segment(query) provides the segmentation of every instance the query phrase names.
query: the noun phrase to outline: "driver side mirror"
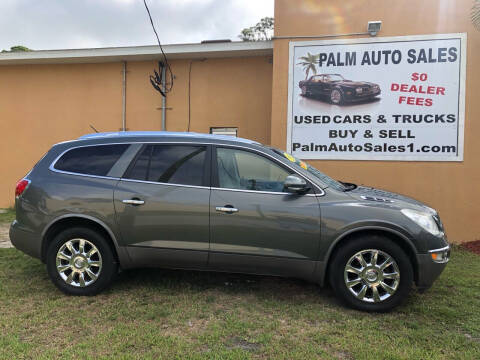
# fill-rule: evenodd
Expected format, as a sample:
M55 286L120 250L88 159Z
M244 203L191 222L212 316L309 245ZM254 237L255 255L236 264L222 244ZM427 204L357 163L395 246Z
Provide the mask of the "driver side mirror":
M307 192L309 189L307 182L302 178L296 175L288 175L284 182L284 189L288 190L289 192L301 194Z

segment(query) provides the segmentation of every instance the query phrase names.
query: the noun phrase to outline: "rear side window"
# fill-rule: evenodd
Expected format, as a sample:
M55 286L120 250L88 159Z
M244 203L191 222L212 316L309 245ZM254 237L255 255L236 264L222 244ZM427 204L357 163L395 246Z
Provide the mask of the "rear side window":
M117 144L113 145L102 145L79 147L68 151L54 164L54 169L75 173L100 176L106 176L125 151L129 146L129 144Z
M206 155L206 146L170 145L146 145L125 177L125 178L130 179L164 183L199 186L203 185L205 161Z

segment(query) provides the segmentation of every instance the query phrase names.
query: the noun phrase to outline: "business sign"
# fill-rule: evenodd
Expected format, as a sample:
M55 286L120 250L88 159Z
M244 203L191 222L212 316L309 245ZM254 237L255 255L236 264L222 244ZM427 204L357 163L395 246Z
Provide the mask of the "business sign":
M466 63L466 34L431 35L322 41L290 42L289 101L287 140L287 147L294 156L304 159L443 161L463 161L465 71Z

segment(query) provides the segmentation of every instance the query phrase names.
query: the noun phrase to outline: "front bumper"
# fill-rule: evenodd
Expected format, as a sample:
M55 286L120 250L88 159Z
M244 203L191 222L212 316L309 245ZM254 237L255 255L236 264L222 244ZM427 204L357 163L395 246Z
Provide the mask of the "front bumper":
M354 90L349 93L350 92L345 92L345 96L347 101L352 101L352 102L356 101L360 101L373 98L381 94L381 90L376 91L366 92L360 94L356 94Z
M28 230L21 226L18 221L14 220L11 225L9 232L10 240L15 248L22 251L27 254L36 258L41 258L41 241L39 241L37 234Z
M449 260L450 256L450 247L449 245L443 248L432 250L430 250L428 254L417 254L418 273L417 274L417 287L421 290L426 290L431 287L433 283L439 276L445 268ZM432 253L441 253L445 254L445 259L441 262L435 262L432 257Z

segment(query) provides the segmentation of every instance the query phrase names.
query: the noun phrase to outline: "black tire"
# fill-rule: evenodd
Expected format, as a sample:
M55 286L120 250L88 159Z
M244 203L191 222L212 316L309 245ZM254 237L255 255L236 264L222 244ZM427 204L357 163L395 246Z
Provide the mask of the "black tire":
M360 236L350 241L336 251L329 265L329 281L338 298L348 306L358 310L370 312L387 312L399 305L407 298L412 286L414 276L412 264L408 256L398 245L388 238L380 235L373 235L369 236ZM369 250L371 249L378 250L389 255L397 264L400 276L398 285L395 292L383 301L375 302L367 302L363 300L359 300L347 287L344 273L347 264L352 257L362 250ZM357 285L359 289L368 282L363 280ZM382 292L385 289L378 287Z
M103 290L111 284L118 272L118 265L114 255L114 252L107 240L99 233L91 229L83 227L77 227L64 230L56 236L48 246L46 261L48 273L52 281L60 290L69 295L86 296L95 295ZM70 285L61 277L57 268L57 254L62 246L73 239L85 239L96 247L101 257L101 268L98 268L98 277L90 284L82 287ZM87 278L91 280L94 278Z
M330 94L330 101L331 103L336 105L340 105L344 104L344 96L342 90L338 88L334 88ZM333 97L334 92L339 94L339 98L338 100L334 100Z

